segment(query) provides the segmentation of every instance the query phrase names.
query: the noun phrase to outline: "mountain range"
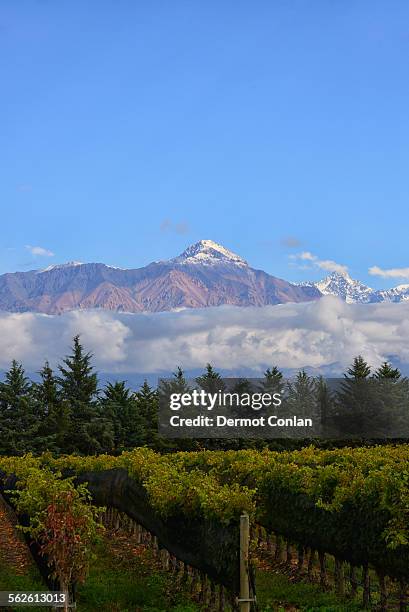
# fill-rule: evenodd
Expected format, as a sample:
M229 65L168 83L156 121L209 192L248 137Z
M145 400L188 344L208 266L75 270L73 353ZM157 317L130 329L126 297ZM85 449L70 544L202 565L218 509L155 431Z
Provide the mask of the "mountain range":
M0 276L0 310L15 312L38 312L50 314L60 314L69 310L96 308L124 312L153 312L166 311L182 308L196 308L228 304L242 306L259 306L289 302L303 302L319 299L321 293L313 286L298 286L270 275L263 271L251 268L245 260L211 240L202 240L188 248L179 256L169 260L155 262L138 269L120 269L101 263L70 262L62 265L52 265L43 270L37 270L4 274Z
M260 306L291 302L306 302L320 299L324 295L336 295L349 303L396 302L409 300L409 285L402 285L386 291L376 291L344 274L333 273L322 281L317 282L294 284L251 267L243 258L211 240L201 240L173 259L154 262L139 269L121 269L101 263L70 262L58 265L53 265L41 270L0 274L0 310L12 312L37 312L49 314L60 314L66 311L96 308L121 312L156 312L187 308L199 308L227 304L241 306Z
M340 273L334 272L321 281L313 282L300 283L299 286L314 288L318 290L322 295L334 295L339 297L348 303L361 303L366 304L370 303L391 302L400 302L409 300L409 284L403 284L387 290L374 290L361 282L353 279L346 273Z

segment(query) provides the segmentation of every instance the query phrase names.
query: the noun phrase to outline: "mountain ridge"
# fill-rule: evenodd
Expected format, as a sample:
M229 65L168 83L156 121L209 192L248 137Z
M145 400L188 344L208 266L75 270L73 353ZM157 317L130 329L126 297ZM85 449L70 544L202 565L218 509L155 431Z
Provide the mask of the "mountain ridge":
M241 306L258 306L291 302L303 302L319 299L321 293L313 287L301 287L256 269L251 268L244 259L220 245L210 240L202 240L187 248L181 255L169 260L153 262L141 268L131 269L116 268L100 263L71 262L54 265L39 271L8 273L0 276L0 309L12 312L39 312L47 314L60 314L66 311L98 308L122 312L157 312L185 308L199 308L227 304Z
M317 300L326 295L334 295L348 303L366 304L384 302L400 302L409 300L409 284L403 284L387 290L375 290L345 273L333 272L323 279L315 282L292 283L252 267L240 256L212 240L201 240L186 248L179 256L166 260L156 261L140 268L123 269L102 263L86 263L75 261L51 265L41 270L0 274L0 310L12 312L36 312L48 314L60 314L70 310L101 309L122 312L158 312L186 308L200 308L219 305L256 306L272 305L290 302L303 302Z
M366 285L358 280L352 279L348 273L333 272L320 281L312 282L299 283L299 286L315 288L323 295L333 295L339 297L348 303L358 303L365 304L387 302L400 302L409 300L409 284L402 284L392 288L384 290L376 290Z

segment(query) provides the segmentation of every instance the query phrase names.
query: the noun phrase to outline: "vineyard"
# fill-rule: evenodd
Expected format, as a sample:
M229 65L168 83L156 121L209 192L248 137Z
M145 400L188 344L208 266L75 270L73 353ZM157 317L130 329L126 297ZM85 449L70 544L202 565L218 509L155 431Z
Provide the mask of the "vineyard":
M333 587L340 596L355 599L359 595L362 607L369 608L375 599L379 609L406 609L406 584L409 579L409 505L408 472L409 445L322 451L312 447L290 452L257 451L253 450L185 452L162 455L143 447L117 456L102 455L91 457L67 456L54 458L50 455L0 458L2 490L6 498L15 508L38 558L48 558L53 570L52 578L65 590L86 579L88 542L95 538L102 523L119 523L129 531L143 529L164 566L186 574L186 580L208 586L210 610L233 608L240 589L239 560L240 518L244 512L250 516L251 532L250 558L264 556L289 566L309 580L315 572L323 589ZM73 553L69 573L56 542L71 537ZM250 600L255 598L258 590L250 570ZM70 511L69 530L65 514L67 507ZM66 575L70 584L60 584Z

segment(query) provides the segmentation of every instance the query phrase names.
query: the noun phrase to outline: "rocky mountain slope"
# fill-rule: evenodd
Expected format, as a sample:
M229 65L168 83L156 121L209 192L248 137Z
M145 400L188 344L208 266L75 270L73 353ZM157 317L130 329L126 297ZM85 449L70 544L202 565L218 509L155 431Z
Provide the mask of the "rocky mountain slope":
M135 312L149 311L155 312L187 307L194 308L231 304L241 306L259 306L289 302L301 302L319 299L322 293L314 286L298 286L250 267L247 262L224 247L209 240L203 240L187 248L181 255L171 260L154 262L140 269L119 269L100 263L86 263L74 262L26 272L7 273L0 276L0 310L15 312L38 312L52 314L59 314L69 310L98 308L116 311Z
M337 296L348 303L368 303L391 302L400 302L409 300L409 284L400 285L394 288L386 290L375 290L357 280L352 279L348 274L342 274L334 272L322 280L317 282L301 283L299 286L315 288L323 295L332 295Z

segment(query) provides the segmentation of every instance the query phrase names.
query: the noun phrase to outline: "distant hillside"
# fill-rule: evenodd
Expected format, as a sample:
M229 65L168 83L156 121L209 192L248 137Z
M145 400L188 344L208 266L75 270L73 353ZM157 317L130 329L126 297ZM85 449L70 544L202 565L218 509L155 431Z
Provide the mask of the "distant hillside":
M39 271L8 273L0 276L0 309L13 312L38 312L50 314L59 314L69 310L95 308L133 313L147 311L152 312L167 311L180 308L197 308L227 304L241 306L259 306L291 302L304 302L318 299L322 294L315 286L298 286L251 267L242 258L210 240L203 240L191 246L179 256L171 260L155 262L138 269L120 269L100 263L87 263L73 262L49 267Z

